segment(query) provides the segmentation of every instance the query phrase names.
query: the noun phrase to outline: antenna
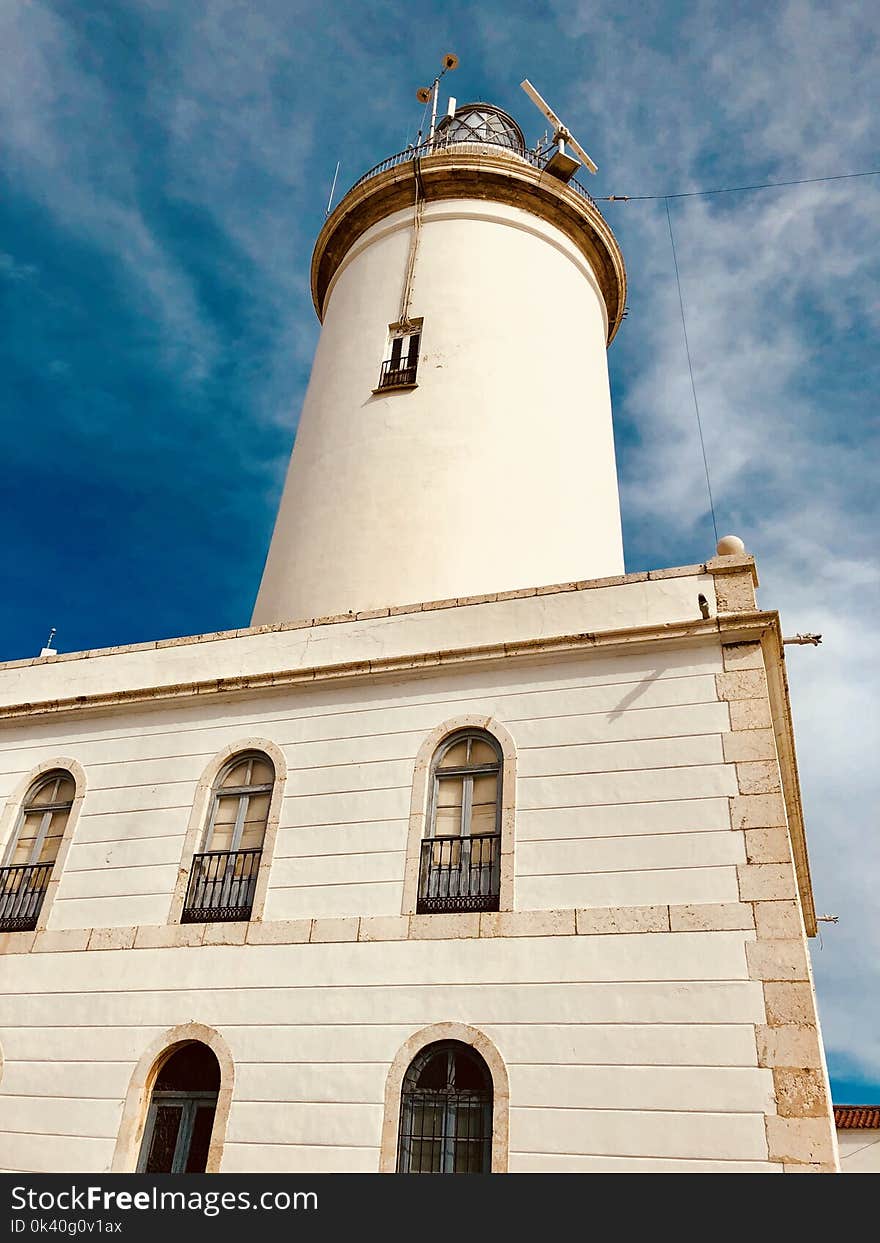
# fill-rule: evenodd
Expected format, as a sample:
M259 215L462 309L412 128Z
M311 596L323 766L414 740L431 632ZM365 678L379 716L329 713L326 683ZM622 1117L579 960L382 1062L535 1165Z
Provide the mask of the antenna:
M53 640L56 634L56 628L52 627L50 631L45 645L41 650L40 655L41 659L43 657L57 654L57 650L52 646Z
M336 187L339 170L342 163L338 161L336 167L333 179L329 198L325 214L325 216L329 216Z
M441 71L435 78L431 86L419 88L415 94L420 103L427 104L430 100L432 104L431 121L428 142L433 140L436 124L436 119L439 85L440 80L446 72L457 68L460 62L458 57L452 53L447 53L443 58Z
M590 157L573 137L571 133L527 79L520 84L525 93L554 128L553 140L557 145L557 150L546 166L546 170L564 181L569 181L579 165L564 150L567 141L575 153L592 174L597 172L597 167Z

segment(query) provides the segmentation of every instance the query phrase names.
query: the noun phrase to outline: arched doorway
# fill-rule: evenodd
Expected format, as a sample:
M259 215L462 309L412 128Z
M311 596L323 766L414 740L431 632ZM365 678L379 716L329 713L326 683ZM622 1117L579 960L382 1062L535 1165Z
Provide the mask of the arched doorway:
M404 1173L491 1173L493 1109L492 1076L486 1063L473 1047L456 1041L441 1041L426 1046L413 1059L403 1079L398 1146L397 1172Z
M137 1170L148 1173L205 1173L221 1078L220 1066L212 1050L200 1042L191 1042L177 1047L160 1066L152 1092Z

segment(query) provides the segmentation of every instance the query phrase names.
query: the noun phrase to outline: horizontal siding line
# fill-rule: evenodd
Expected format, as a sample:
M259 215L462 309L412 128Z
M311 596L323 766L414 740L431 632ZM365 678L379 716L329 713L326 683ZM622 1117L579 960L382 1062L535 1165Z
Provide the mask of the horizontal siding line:
M170 890L155 892L134 893L130 892L111 894L94 894L83 896L66 895L59 891L54 900L55 905L65 902L100 901L121 898L132 901L147 898L157 897L171 898L172 894ZM60 931L78 931L84 929L80 928L54 928L43 931L55 932ZM113 925L116 926L129 927L133 925Z
M517 780L523 782L571 777L607 777L625 774L673 771L726 767L726 762L720 759L716 761L700 761L688 764L662 764L647 767L643 765L636 768L607 768L592 770L570 770L566 771L525 774L518 771Z
M50 1093L37 1093L3 1092L0 1096L0 1100L9 1101L33 1099L57 1102L78 1101L93 1101L97 1102L110 1101L117 1103L123 1103L125 1093L109 1096L76 1095L69 1093L63 1095ZM5 1133L0 1129L0 1135Z
M531 1067L590 1068L605 1070L626 1070L631 1069L649 1071L661 1069L702 1070L727 1070L748 1071L765 1069L752 1064L704 1063L588 1062L540 1062L522 1061L508 1057L503 1059L505 1066ZM308 1060L250 1060L234 1059L235 1067L250 1066L389 1066L391 1059L347 1060L312 1059ZM42 1064L58 1065L54 1060L44 1060Z
M192 777L162 780L149 778L144 780L134 780L122 785L99 785L90 783L87 793L89 794L122 789L138 789L174 785L182 785L196 788L201 778L201 774ZM179 757L171 756L143 762L161 762L164 758L173 763ZM129 760L124 762L130 769L140 761Z
M660 1156L653 1154L631 1154L587 1153L564 1151L511 1150L509 1156L535 1156L552 1159L569 1157L620 1161L645 1160L658 1162L693 1163L709 1163L721 1166L736 1165L763 1165L771 1168L773 1172L779 1172L782 1168L780 1164L771 1164L769 1158L751 1157L736 1158L690 1157Z
M352 857L393 854L398 855L405 855L407 852L405 847L378 850L341 850L311 854L285 855L280 854L276 851L273 858L273 864L282 860L324 858L329 859L342 859Z
M287 1142L254 1140L225 1140L224 1145L224 1150L230 1146L249 1146L280 1148L324 1148L337 1149L341 1151L352 1149L379 1152L380 1144L335 1144L316 1141L311 1142L301 1141L291 1141Z
M662 1114L728 1117L757 1117L763 1121L765 1115L760 1109L680 1108L657 1106L598 1106L592 1105L576 1106L552 1104L545 1105L515 1104L511 1098L509 1105L510 1112L536 1110L582 1114L606 1113L625 1114ZM328 1100L318 1101L293 1098L265 1098L249 1097L235 1100L235 1105L324 1106L333 1107L337 1106L379 1109L384 1107L383 1100ZM59 1101L67 1098L45 1098Z
M409 813L402 816L370 819L363 819L351 821L315 822L288 824L279 824L278 832L280 833L285 830L296 831L300 829L323 828L332 829L350 826L370 826L380 824L409 824Z
M617 807L649 807L658 802L668 803L685 802L728 802L730 795L715 794L710 795L658 800L643 800L606 804L581 804L562 806L526 808L518 807L515 810L517 816L538 816L548 810L567 810L573 808L579 810L590 807L610 806ZM352 826L371 826L381 824L409 824L409 815L394 817L362 819L351 821L316 822L279 824L279 832L318 828L334 829ZM620 836L640 836L641 834L620 834ZM720 832L724 830L710 830ZM698 832L705 830L694 830Z
M412 786L412 781L401 785L381 787L364 787L351 789L297 793L285 793L284 802L294 799L325 797L337 797L343 795L361 795L378 792L392 792L400 790L410 790Z
M717 1070L752 1071L764 1070L757 1063L737 1064L732 1065L728 1062L710 1063L698 1062L680 1063L612 1062L534 1062L505 1059L505 1064L509 1066L532 1067L542 1068L548 1066L564 1068L591 1068L605 1070L625 1070L630 1069L652 1071L660 1069L685 1070L702 1070L713 1071ZM689 1027L700 1025L680 1024ZM743 1027L755 1025L738 1024Z
M563 687L530 688L522 690L496 689L471 690L460 696L438 699L426 699L415 706L426 708L490 698L515 698L530 694L560 693L609 686L632 686L649 680L643 676L627 681L618 681L579 683ZM260 716L236 720L236 728L245 728L263 723L279 724L284 722L327 718L340 715L352 715L379 710L393 711L397 708L408 709L414 707L411 703L378 709L375 702L363 708L347 707L324 712L316 711L300 715L288 715L277 717ZM132 738L144 738L203 732L212 729L229 729L227 723L183 729L157 729L124 736ZM701 677L711 677L722 670L720 666L710 672L677 674L654 680L651 684L681 681ZM79 740L85 743L101 743L107 741L106 737L95 736ZM6 749L11 752L32 747L34 742L25 742L19 747L13 745ZM414 670L411 681L424 680L423 670ZM419 732L410 730L393 732Z
M76 874L83 874L93 872L104 872L118 870L126 871L152 867L158 868L179 867L179 855L176 859L167 862L153 863L113 864L106 863L99 866L82 868L75 868L64 866L63 875ZM129 895L133 896L144 896L142 895Z
M150 814L165 813L178 810L189 810L192 806L192 801L183 804L167 806L142 808L118 808L103 812L83 811L80 816L80 822L87 819L91 819L110 815L118 817L136 814ZM140 788L135 786L125 788Z
M679 735L671 735L665 734L649 736L642 736L631 739L599 739L588 741L577 741L561 743L551 743L517 744L517 751L546 750L578 746L582 747L603 746L638 746L645 742L664 741L681 741L695 739L716 737L720 739L723 733L729 731L713 730L700 733L691 733Z
M384 1103L382 1099L362 1100L305 1100L297 1098L265 1097L247 1097L243 1098L236 1098L235 1105L286 1105L363 1107L361 1108L380 1109L384 1108Z
M404 878L402 873L400 876L391 878L329 881L310 881L299 884L271 884L268 889L274 894L290 890L309 889L323 889L341 887L386 884L402 885ZM326 915L316 914L310 917L320 919L329 918L368 918L373 917L358 913L350 914L338 913L334 915ZM381 918L389 917L387 911L385 915L375 916ZM396 917L400 912L391 913L390 917ZM292 918L308 918L308 916L295 916Z
M687 836L703 837L707 835L729 833L733 830L729 828L711 829L677 829L664 832L659 831L647 832L604 834L580 836L549 837L533 838L517 836L516 850L525 845L529 846L561 842L571 844L580 842L625 841L633 838L654 837L660 839Z
M590 869L582 869L572 872L563 872L559 871L536 873L517 871L517 878L527 879L606 875L651 873L657 872L710 870L724 868L733 868L739 865L737 861L719 863L708 863L699 864L691 863L661 867L645 867ZM739 863L745 863L744 857ZM694 905L693 902L685 905Z
M632 984L666 985L679 984L730 984L757 983L744 976L717 978L698 977L657 977L641 979L595 980L535 980L517 981L508 979L499 981L438 981L430 983L367 983L303 985L260 985L238 984L232 987L207 989L187 987L178 989L155 987L142 988L75 990L42 990L35 993L7 991L4 996L22 998L37 998L50 996L65 997L91 997L96 995L125 997L135 994L147 995L211 993L232 991L238 994L246 992L296 992L310 988L319 989L325 993L331 990L378 990L387 991L391 989L483 988L564 987L591 985L603 985L619 988ZM663 933L605 934L619 938L626 935L657 938L665 935L679 937L687 934L679 933ZM351 942L324 942L323 944L359 944ZM262 1026L277 1026L277 1024L258 1024ZM377 945L382 943L373 942L365 944ZM200 946L195 948L203 949L211 947ZM516 938L522 941L530 938ZM66 951L74 953L86 951ZM107 1024L113 1028L117 1024ZM493 1020L486 1020L490 1025ZM483 938L495 940L500 938ZM221 946L213 948L230 948Z
M81 840L77 834L71 846L99 846L113 843L122 844L145 841L153 841L177 839L183 840L185 836L185 829L176 833L148 835L141 837L131 837L127 836L107 839L91 840Z
M54 1137L107 1143L108 1142L115 1143L116 1136L96 1136L71 1133L62 1133L47 1131L25 1131L6 1128L0 1132L0 1140L5 1135L26 1135L40 1137Z
M540 814L548 811L559 810L583 810L599 807L626 807L651 806L657 804L688 802L699 802L717 799L722 799L726 800L735 796L723 794L704 794L706 795L682 796L672 798L602 803L582 803L555 805L544 805L532 808L516 808L517 816L524 812Z
M563 1028L615 1027L636 1028L649 1027L726 1028L733 1027L753 1029L757 1020L737 1020L725 1021L717 1019L696 1021L674 1020L617 1021L584 1019L578 1021L556 1020L485 1020L482 1025L493 1028L507 1027L518 1028ZM414 1025L425 1026L430 1022L426 1020L401 1020L394 1022L362 1020L355 1022L327 1022L277 1023L250 1021L245 1023L223 1022L223 1029L240 1029L244 1031L266 1028L277 1030L308 1028L343 1028L355 1030L362 1027L377 1028L408 1028ZM76 1024L67 1026L54 1024L5 1024L4 1031L42 1031L54 1033L61 1031L103 1030L144 1032L165 1031L167 1026L160 1023L128 1024ZM16 1059L16 1061L55 1062L55 1059ZM727 983L730 981L713 981L713 983ZM128 1063L131 1059L119 1059Z
M331 829L351 825L371 825L394 823L408 823L410 815L407 814L395 817L365 819L350 821L328 822L301 824L279 824L279 831L286 830L296 830L300 828L327 828ZM175 834L161 835L147 835L141 838L132 838L126 837L92 840L88 839L80 841L78 835L74 844L93 845L102 845L114 842L143 841L157 840L161 837L176 837L183 839L185 835L185 830ZM112 814L123 816L133 814L129 811L116 813L95 813L102 816ZM156 814L156 809L149 809L152 814ZM729 796L711 796L725 798Z
M559 1112L583 1114L608 1113L631 1113L635 1114L648 1113L672 1114L678 1116L686 1116L690 1115L722 1118L739 1117L760 1119L763 1127L765 1113L760 1108L750 1109L680 1109L653 1107L568 1106L562 1105L526 1105L509 1103L510 1112L545 1109Z

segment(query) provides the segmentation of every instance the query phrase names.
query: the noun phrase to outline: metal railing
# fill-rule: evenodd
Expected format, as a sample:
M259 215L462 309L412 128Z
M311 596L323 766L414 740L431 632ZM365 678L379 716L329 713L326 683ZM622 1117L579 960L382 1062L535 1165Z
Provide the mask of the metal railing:
M53 862L39 864L23 865L12 865L0 868L0 932L15 931L31 931L35 929L53 867Z
M392 360L387 360L382 363L379 382L377 390L415 385L416 381L417 364L402 365Z
M351 191L377 175L402 164L439 154L454 147L471 148L481 146L496 147L543 171L556 148L544 153L500 143L494 143L487 139L478 141L447 138L442 134L416 147L410 147L387 158L369 170L353 184ZM586 188L573 176L568 182L563 183L588 202L599 212L598 205Z
M419 913L446 911L490 911L499 909L501 834L494 833L464 837L435 837L422 841L417 909Z
M206 922L246 920L250 918L262 850L255 849L235 851L213 851L194 855L181 922Z

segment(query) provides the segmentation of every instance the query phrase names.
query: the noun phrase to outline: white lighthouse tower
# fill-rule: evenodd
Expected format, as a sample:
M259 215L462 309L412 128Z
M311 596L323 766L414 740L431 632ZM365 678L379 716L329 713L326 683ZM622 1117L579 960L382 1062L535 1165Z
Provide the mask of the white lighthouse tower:
M606 350L621 321L625 299L625 267L616 239L588 194L571 176L576 160L527 151L521 129L506 112L484 103L453 104L428 143L387 160L361 178L328 219L315 245L310 281L322 328L277 522L253 618L259 624L621 574L623 559Z

